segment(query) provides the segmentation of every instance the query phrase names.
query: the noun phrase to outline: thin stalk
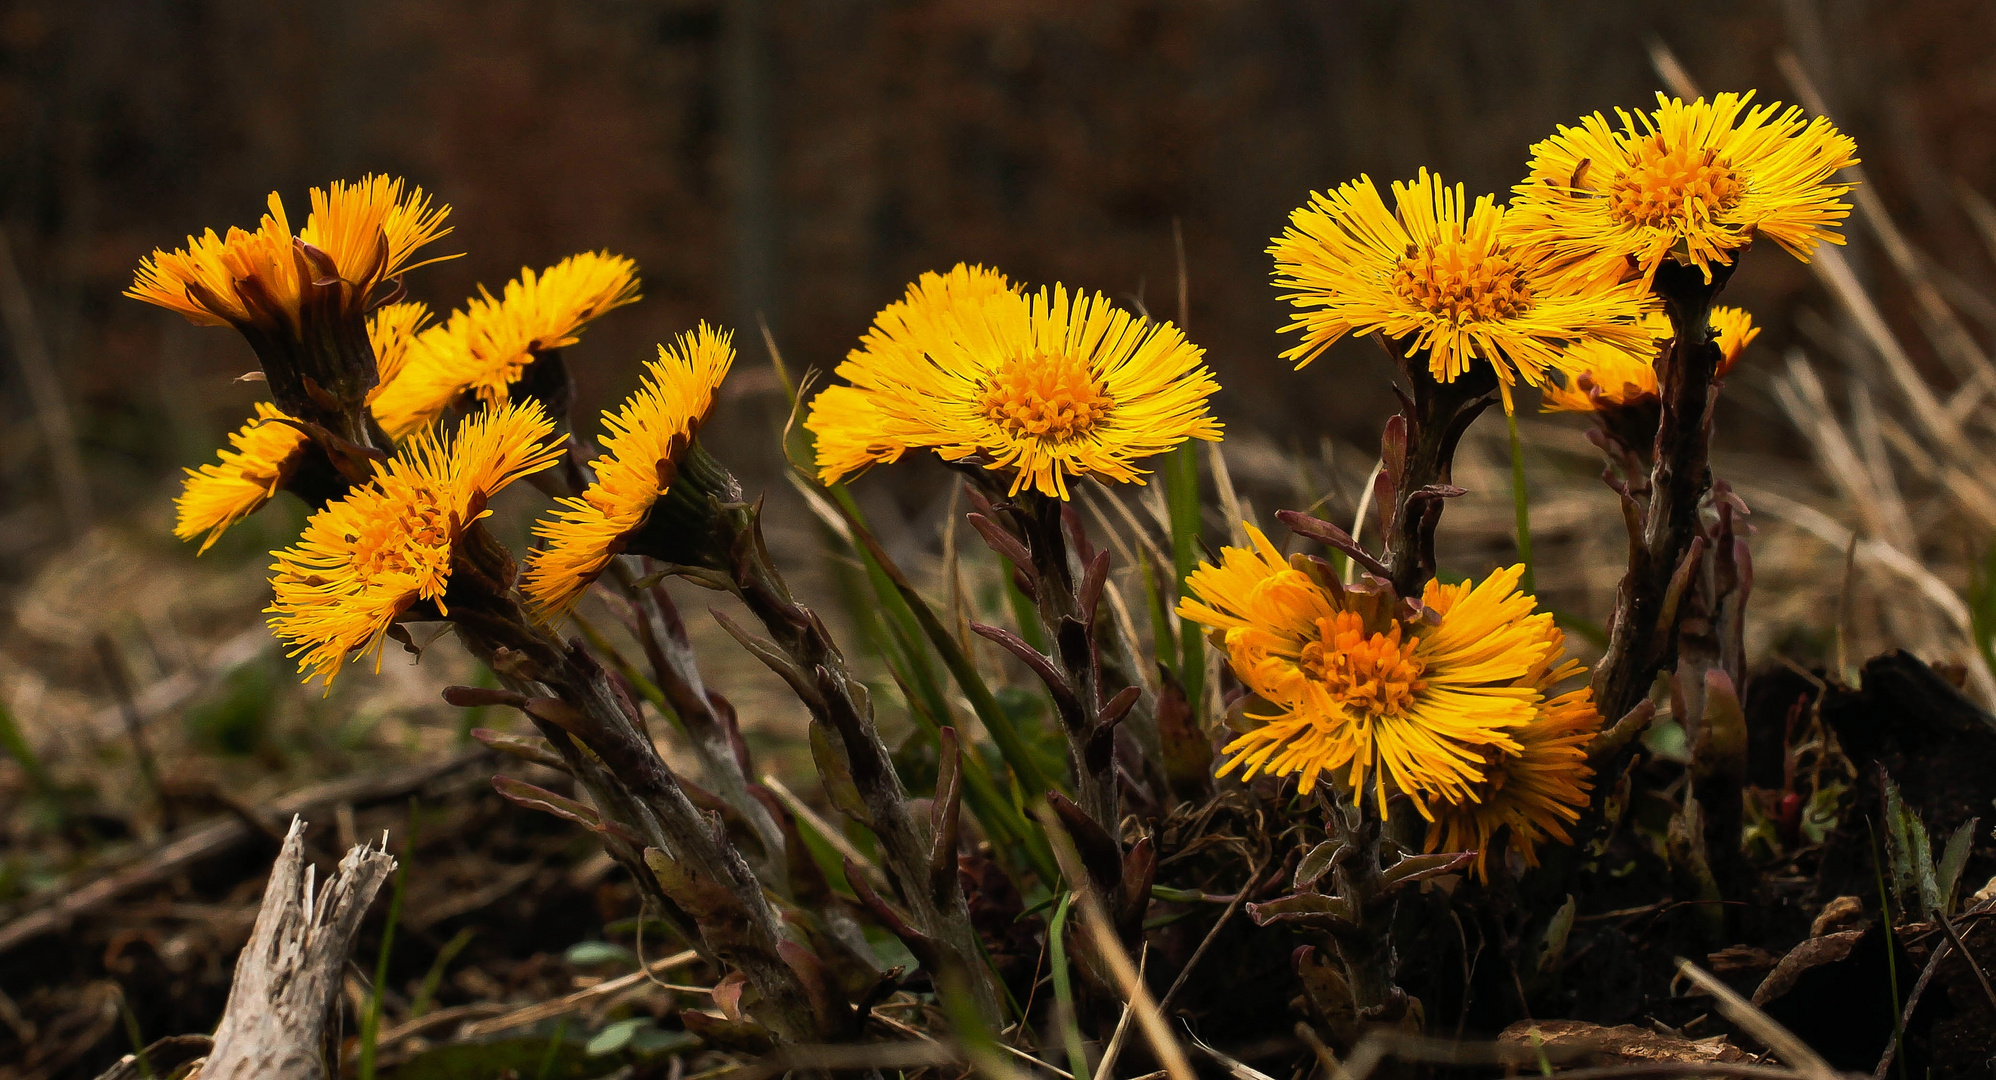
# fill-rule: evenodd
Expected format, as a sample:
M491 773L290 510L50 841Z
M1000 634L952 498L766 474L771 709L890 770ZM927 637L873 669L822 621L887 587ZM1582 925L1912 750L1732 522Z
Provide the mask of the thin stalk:
M1061 896L1050 921L1048 943L1052 980L1061 1020L1061 1030L1071 1072L1077 1078L1089 1075L1084 1045L1078 1024L1078 1016L1066 949L1065 928L1069 909L1074 899L1073 892L1064 892Z
M1521 438L1515 412L1507 410L1506 416L1511 458L1514 513L1518 558L1524 567L1520 587L1523 592L1535 594L1529 499Z
M377 1045L385 988L394 940L411 864L415 856L417 803L411 799L409 838L404 857L398 867L374 972L373 985L359 1038L359 1055L357 1071L360 1080L374 1080Z
M1200 492L1197 451L1189 442L1167 454L1163 471L1171 531L1174 578L1173 593L1183 592L1184 582L1198 566L1200 555ZM1201 727L1205 703L1205 641L1201 626L1186 620L1180 626L1178 675L1193 713L1193 723Z
M1887 889L1884 874L1885 853L1874 831L1871 836L1874 853L1874 869L1881 898L1881 924L1884 931L1893 1029L1893 1057L1899 1069L1901 1080L1906 1078L1903 1044L1904 1032L1901 1005L1902 1001L1896 961L1896 946L1892 924L1892 898ZM1867 819L1867 829L1871 831L1871 822Z

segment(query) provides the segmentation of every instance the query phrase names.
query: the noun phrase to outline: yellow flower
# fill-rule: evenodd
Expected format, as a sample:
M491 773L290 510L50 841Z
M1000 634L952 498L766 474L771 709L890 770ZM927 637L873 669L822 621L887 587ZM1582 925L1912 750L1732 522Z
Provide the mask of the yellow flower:
M701 324L693 333L681 336L672 348L660 345L658 360L649 362L646 380L616 413L604 412L603 454L591 463L596 476L581 496L559 500L564 508L538 523L534 532L548 543L531 555L521 584L538 616L552 622L566 612L601 573L674 482L684 455L715 405L718 388L735 358L731 334Z
M1799 108L1771 104L1751 107L1752 92L1686 102L1659 93L1657 110L1617 111L1619 130L1597 112L1534 146L1529 177L1515 188L1520 233L1560 259L1619 271L1633 261L1645 282L1668 255L1698 266L1710 282L1712 264L1730 264L1734 252L1762 234L1806 262L1819 242L1844 243L1836 229L1851 209L1841 198L1852 186L1832 179L1839 170L1856 163L1854 141L1821 117L1804 121Z
M368 337L375 353L378 383L369 397L378 396L382 388L394 380L404 368L420 334L431 317L427 305L421 302L400 302L381 307L368 317L367 325Z
M487 500L510 483L554 464L562 450L546 441L554 428L537 403L529 402L481 412L462 421L448 444L430 430L417 434L377 470L373 480L311 516L297 544L274 553L270 625L309 679L323 677L328 687L348 653L377 655L389 626L419 600L432 602L443 615L453 546L471 525L487 514Z
M339 182L310 192L311 213L295 237L278 193L268 195L268 211L254 233L231 227L224 237L210 229L174 251L159 249L143 260L126 295L178 312L196 325L252 327L268 332L283 329L300 338L307 309L324 305L341 315L360 316L376 286L424 264L410 261L418 249L451 231L442 224L450 207L433 208L420 187L404 188L403 180L372 174L353 184Z
M1583 342L1569 352L1564 385L1549 381L1544 387L1543 412L1593 412L1603 405L1626 406L1655 399L1659 388L1653 360ZM1711 309L1709 326L1722 354L1715 376L1722 378L1733 368L1743 350L1761 333L1745 310L1718 305ZM1660 312L1655 312L1646 322L1658 347L1673 336L1670 321Z
M1540 842L1572 843L1567 827L1577 822L1592 787L1586 749L1601 729L1601 718L1593 704L1590 691L1584 687L1543 701L1533 721L1512 731L1521 748L1517 753L1489 751L1485 778L1462 797L1433 803L1426 844L1428 851L1476 851L1475 874L1487 880L1487 859L1499 830L1507 830L1507 845L1530 866L1538 866L1536 847ZM1573 660L1557 668L1548 667L1535 681L1543 693L1550 695L1557 684L1582 673L1583 667Z
M837 370L852 385L828 387L815 398L805 425L816 437L820 478L830 484L879 462L892 462L911 449L932 448L947 462L976 457L988 470L1014 470L1011 493L1027 489L1066 499L1069 479L1089 474L1106 480L1143 483L1137 462L1191 439L1219 440L1222 426L1207 413L1207 399L1219 387L1202 361L1203 352L1172 325L1136 319L1099 294L1071 293L1061 284L1026 295L995 271L960 264L947 274L924 274L900 301L881 311L868 334Z
M230 449L221 450L218 462L187 470L182 493L176 501L177 517L174 536L187 542L206 533L198 553L205 553L225 530L262 506L284 486L304 454L309 437L291 424L281 410L269 403L257 403L254 419L229 436Z
M1403 341L1409 357L1425 349L1433 378L1452 382L1480 359L1494 367L1508 404L1515 379L1537 386L1573 344L1593 340L1608 348L1639 352L1648 340L1637 324L1648 301L1642 286L1603 275L1576 275L1560 269L1516 234L1511 215L1489 195L1469 203L1460 184L1450 187L1423 168L1414 181L1392 185L1396 208L1389 210L1369 177L1347 183L1292 212L1289 225L1268 250L1276 259L1276 283L1297 311L1287 331L1302 331L1302 340L1281 354L1301 368L1345 336L1377 332Z
M1192 596L1180 600L1179 616L1213 629L1237 677L1267 708L1243 710L1242 723L1252 726L1224 748L1234 756L1219 772L1243 769L1243 776L1300 774L1306 790L1328 771L1362 791L1370 775L1383 808L1390 783L1427 813L1422 797L1461 798L1485 778L1485 756L1493 748L1513 754L1523 750L1516 731L1530 723L1543 697L1530 680L1558 649L1562 640L1548 613L1534 613L1537 600L1516 590L1522 566L1494 571L1479 584L1429 585L1423 597L1427 613L1402 622L1390 593L1338 585L1300 556L1290 561L1250 524L1251 549L1225 547L1219 567L1204 563L1185 581Z
M640 299L636 264L628 258L602 252L573 255L537 275L531 268L505 286L499 298L485 290L444 323L421 334L406 366L371 401L375 417L396 440L440 418L451 405L470 393L490 407L507 402L510 388L539 355L573 345L586 324L607 312Z

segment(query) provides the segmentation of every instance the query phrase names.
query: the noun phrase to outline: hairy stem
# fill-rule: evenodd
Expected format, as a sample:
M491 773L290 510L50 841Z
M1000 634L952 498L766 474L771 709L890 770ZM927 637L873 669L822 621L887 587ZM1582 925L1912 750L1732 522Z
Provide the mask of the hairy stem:
M1383 467L1378 480L1381 511L1391 509L1383 529L1386 540L1384 561L1396 591L1402 598L1417 599L1436 570L1435 535L1446 499L1460 492L1452 484L1452 457L1471 422L1494 402L1495 376L1488 364L1479 364L1449 383L1437 382L1429 372L1426 353L1400 358L1411 393L1403 394L1403 410L1389 421L1382 443Z
M1064 502L1030 493L1022 497L1013 515L1030 551L1037 583L1034 605L1069 693L1059 696L1061 726L1069 746L1079 805L1112 839L1119 836L1119 798L1114 773L1113 730L1102 722L1101 668L1094 638L1094 612L1085 608L1092 602L1082 595L1063 525Z
M664 856L672 878L640 862L632 868L637 880L692 920L711 954L742 971L759 999L754 1015L782 1040L815 1042L833 1034L813 1009L809 993L781 954L782 926L750 867L725 837L719 823L695 807L650 740L639 732L628 701L615 689L604 670L577 647L561 645L534 626L508 593L488 586L511 580L511 555L479 527L463 536L454 555L465 572L452 574L451 618L468 648L495 671L509 688L530 698L523 706L604 815ZM633 852L610 845L627 865Z
M1671 347L1658 356L1660 410L1646 502L1632 513L1629 566L1618 588L1606 652L1594 671L1592 684L1598 709L1611 720L1621 717L1647 696L1655 677L1674 662L1685 605L1680 602L1698 569L1696 545L1700 545L1699 508L1711 485L1708 455L1713 379L1721 354L1709 331L1710 304L1731 273L1732 266L1716 266L1709 284L1697 269L1667 260L1658 270L1654 284L1676 331ZM1597 785L1597 796L1614 785Z

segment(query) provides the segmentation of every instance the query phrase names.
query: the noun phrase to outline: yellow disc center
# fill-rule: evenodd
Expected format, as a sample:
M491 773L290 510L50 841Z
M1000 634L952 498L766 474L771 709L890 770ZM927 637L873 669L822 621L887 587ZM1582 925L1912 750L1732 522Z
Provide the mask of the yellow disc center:
M448 562L452 538L448 514L427 499L424 504L404 504L400 513L367 523L361 532L346 537L353 546L351 564L354 575L365 585L390 574L424 576L426 572L443 568Z
M1688 147L1666 148L1660 136L1645 140L1637 146L1635 164L1608 187L1609 213L1620 224L1662 228L1674 222L1705 218L1736 206L1744 194L1745 182L1713 149L1694 150Z
M979 405L981 413L1013 437L1029 437L1058 442L1085 436L1103 422L1114 403L1100 380L1095 377L1086 362L1070 356L1036 353L1009 360L988 378L981 391Z
M1401 716L1410 710L1416 693L1426 686L1421 677L1425 665L1414 656L1415 639L1403 640L1402 628L1396 623L1389 632L1367 634L1362 619L1354 612L1341 612L1334 616L1317 620L1318 639L1304 644L1299 661L1304 673L1321 684L1332 697L1356 711L1373 716Z
M1506 252L1469 244L1458 238L1445 237L1420 246L1412 245L1395 266L1391 284L1401 298L1420 309L1454 323L1495 321L1524 314L1532 306L1532 295L1517 264Z

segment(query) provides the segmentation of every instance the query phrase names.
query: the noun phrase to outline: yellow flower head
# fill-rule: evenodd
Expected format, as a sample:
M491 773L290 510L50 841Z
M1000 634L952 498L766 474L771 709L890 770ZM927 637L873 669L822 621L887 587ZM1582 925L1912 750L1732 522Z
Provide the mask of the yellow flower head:
M1536 847L1540 842L1572 843L1567 827L1577 822L1591 787L1592 770L1587 764L1587 748L1601 728L1601 718L1594 706L1590 691L1585 687L1543 700L1531 722L1512 731L1520 746L1518 753L1486 752L1485 779L1456 800L1434 802L1425 845L1429 851L1476 851L1475 874L1487 880L1487 860L1498 832L1507 831L1507 845L1530 866L1538 866ZM1579 663L1571 661L1558 667L1547 666L1536 682L1544 694L1551 695L1557 684L1582 672Z
M448 444L426 430L405 443L394 458L377 467L375 479L312 515L296 545L274 553L270 625L309 679L321 676L329 688L342 660L352 653L377 655L390 624L418 601L432 601L443 614L453 546L471 525L487 514L487 500L511 482L555 464L562 450L546 441L554 428L537 403L528 402L479 413L462 421Z
M370 396L378 396L382 388L394 380L404 368L420 334L431 317L427 305L421 302L400 302L381 307L369 316L367 322L368 337L375 353L378 382Z
M220 451L218 462L187 470L182 493L176 501L177 517L174 536L188 542L206 533L198 553L205 553L225 530L262 506L283 487L304 454L309 437L290 423L282 411L270 403L257 403L254 419L228 437L231 448Z
M521 585L539 616L551 622L567 611L601 573L674 482L683 456L715 405L718 388L735 358L731 334L701 324L693 333L681 336L670 349L662 344L639 389L615 412L604 412L603 454L592 463L596 477L579 497L560 499L564 508L538 523L534 532L549 543L531 555Z
M1648 344L1638 324L1648 300L1641 285L1603 276L1566 273L1517 235L1511 215L1489 195L1469 203L1460 184L1450 187L1423 168L1414 181L1394 184L1395 209L1389 210L1369 177L1345 184L1292 212L1289 225L1268 250L1276 259L1276 282L1297 312L1287 330L1302 332L1302 340L1281 355L1301 368L1346 336L1379 333L1405 341L1408 356L1426 349L1433 378L1451 382L1480 360L1493 366L1507 399L1515 379L1537 386L1573 344L1588 341L1634 353Z
M434 208L419 186L406 188L401 179L372 174L353 184L339 182L310 192L311 213L295 237L278 193L270 193L267 212L254 233L233 227L222 237L210 229L174 251L159 249L143 260L126 295L178 312L196 325L251 327L301 338L306 311L324 306L343 316L361 316L376 286L426 263L412 263L415 251L451 231L442 224L449 212L447 205Z
M1011 493L1027 489L1066 499L1069 479L1089 474L1106 480L1143 483L1138 462L1190 439L1219 440L1222 426L1208 414L1207 399L1219 387L1202 361L1203 352L1172 325L1136 319L1099 294L1071 293L1061 284L1026 295L995 271L961 264L947 274L924 273L903 299L880 312L868 334L837 370L852 385L828 387L815 398L804 426L816 435L819 475L828 484L914 449L932 448L947 462L979 456L988 470L1014 469Z
M1585 342L1569 351L1564 385L1549 381L1544 387L1543 412L1593 412L1604 406L1628 406L1656 399L1659 384L1652 360ZM1722 354L1715 374L1722 379L1732 368L1744 350L1760 333L1746 310L1718 305L1711 309L1709 325ZM1659 346L1674 334L1669 319L1657 311L1646 322Z
M1252 548L1224 548L1220 566L1203 564L1186 579L1190 595L1179 602L1179 615L1214 630L1235 674L1268 708L1243 712L1247 729L1224 748L1235 756L1219 771L1282 776L1300 773L1306 790L1325 772L1341 774L1359 791L1371 776L1383 808L1390 783L1428 814L1421 797L1462 798L1486 779L1486 757L1493 751L1515 754L1523 750L1517 732L1531 722L1544 696L1532 680L1562 646L1549 613L1535 613L1536 599L1516 589L1523 567L1494 571L1479 584L1428 585L1421 618L1403 621L1390 594L1343 587L1315 573L1301 556L1289 561L1258 529L1248 525Z
M1763 234L1806 262L1819 242L1844 243L1835 230L1851 209L1841 198L1852 186L1832 179L1838 171L1857 162L1854 141L1821 117L1805 121L1799 108L1771 104L1751 107L1751 94L1724 93L1689 103L1659 93L1657 110L1618 111L1619 129L1597 112L1534 146L1529 177L1516 188L1519 229L1532 243L1543 245L1559 259L1620 271L1632 261L1646 282L1668 255L1699 266L1709 282L1712 264L1730 264L1734 252Z
M422 333L403 370L372 399L376 419L397 440L441 417L450 406L469 393L490 407L508 401L509 390L538 355L577 343L582 327L609 311L640 299L636 264L628 258L601 252L576 254L538 274L528 267L495 298L487 289L442 324Z

